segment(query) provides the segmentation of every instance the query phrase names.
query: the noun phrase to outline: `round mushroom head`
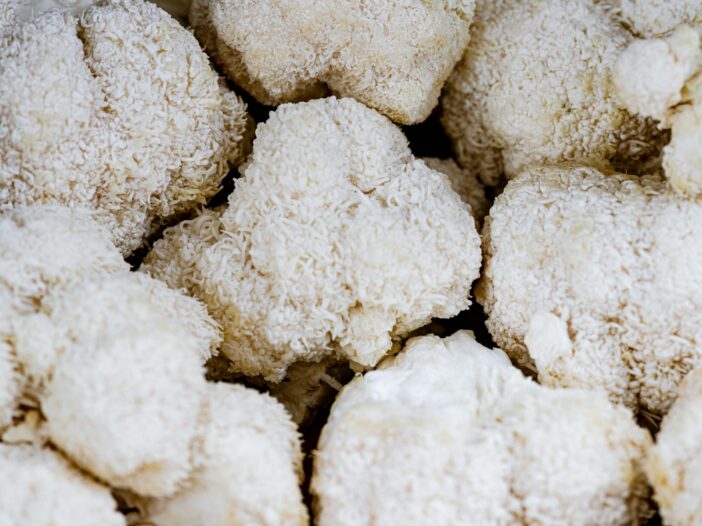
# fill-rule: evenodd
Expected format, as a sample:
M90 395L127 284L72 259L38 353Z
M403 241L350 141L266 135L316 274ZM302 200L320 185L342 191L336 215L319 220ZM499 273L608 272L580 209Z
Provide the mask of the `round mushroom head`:
M695 270L702 258L702 203L681 198L667 189L665 179L659 176L638 177L600 171L591 167L561 166L529 169L511 182L494 203L483 231L485 266L476 294L488 317L487 325L496 343L521 365L536 369L540 383L552 386L573 386L606 391L612 400L646 413L665 413L675 399L679 382L692 368L702 363L702 272Z
M198 425L204 401L205 385L202 354L210 342L198 340L199 333L191 328L195 321L176 317L172 308L161 304L168 299L164 293L154 295L143 282L149 277L126 273L84 281L56 290L44 300L41 312L27 317L20 327L16 348L18 358L35 381L50 440L78 465L112 486L127 489L144 496L166 496L174 493L186 480L192 467L191 448L198 431ZM38 340L31 338L35 334L45 335Z
M252 526L306 526L309 522L299 485L302 475L302 458L299 437L295 426L283 407L271 397L239 385L223 383L208 384L205 422L198 442L196 467L186 487L170 498L151 500L147 506L147 518L155 524L174 526L228 526L232 524L244 524Z
M241 2L234 0L195 0L191 6L190 20L196 35L230 78L249 92L260 102L270 105L300 101L323 96L328 90L342 97L352 97L402 124L411 124L425 120L436 105L444 82L466 48L476 0L445 1L383 0L363 4L353 0L322 2L307 0L260 0L256 2Z
M614 525L633 523L647 514L647 489L640 462L651 440L647 432L637 427L629 411L611 404L604 396L583 391L543 388L523 376L501 351L484 348L466 330L444 339L432 335L410 339L402 353L383 362L380 367L349 383L336 400L314 456L313 492L319 526L345 526L406 524L423 525L479 524L483 525L530 524Z
M140 0L98 0L76 17L66 10L51 10L27 21L17 20L0 43L0 113L8 131L0 136L0 211L35 202L78 204L95 209L99 220L107 226L121 251L130 254L160 224L206 202L217 191L230 166L228 160L240 161L245 151L246 105L224 90L193 35L154 4Z
M169 229L145 259L144 270L175 288L183 287L202 300L225 331L221 351L233 362L233 370L279 382L288 366L297 361L315 361L334 353L368 367L377 363L397 339L437 317L452 317L470 305L470 288L480 268L479 238L469 208L451 188L448 179L412 156L403 133L385 117L351 99L328 99L280 106L258 130L254 148L226 208Z
M662 145L661 133L653 121L629 114L615 96L610 80L611 70L619 54L633 38L611 13L595 2L576 0L478 0L469 47L447 82L442 99L442 122L453 143L458 162L465 169L474 171L486 185L498 186L504 176L509 180L530 164L567 162L610 163L628 171L642 171L650 161L656 162Z

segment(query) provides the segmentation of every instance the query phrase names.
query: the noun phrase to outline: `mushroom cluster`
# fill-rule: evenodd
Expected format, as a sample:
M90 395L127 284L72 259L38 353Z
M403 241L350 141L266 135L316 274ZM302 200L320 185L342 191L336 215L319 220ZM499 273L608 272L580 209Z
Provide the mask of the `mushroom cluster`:
M5 526L509 526L700 526L702 517L702 0L0 0L0 525Z

